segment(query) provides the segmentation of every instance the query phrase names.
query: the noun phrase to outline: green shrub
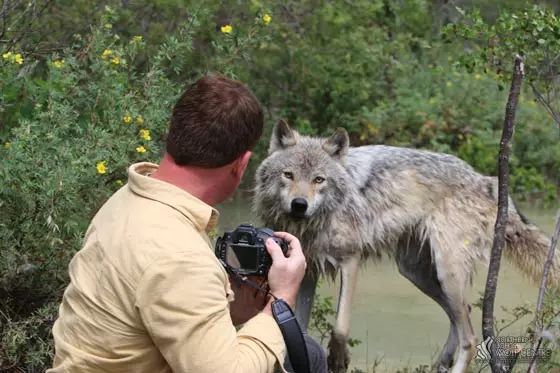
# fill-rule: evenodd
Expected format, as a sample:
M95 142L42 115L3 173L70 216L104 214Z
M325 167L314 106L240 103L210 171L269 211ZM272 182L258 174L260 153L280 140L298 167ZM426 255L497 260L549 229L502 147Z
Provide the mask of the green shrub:
M311 0L290 4L288 20L271 24L274 31L270 41L263 44L258 56L252 56L248 78L253 82L258 95L269 108L274 120L281 117L304 134L326 135L336 127L343 126L349 131L353 144L387 144L422 148L455 154L483 173L497 176L497 157L509 87L502 76L465 68L457 57L463 53L461 46L448 45L430 35L430 1L418 0L400 5L382 0L370 1L361 0L350 3L328 3L317 7ZM560 147L554 123L543 107L535 103L533 93L525 89L516 116L516 134L512 142L511 185L517 200L524 200L535 194L542 194L545 206L556 202L555 191L560 183ZM262 141L256 152L255 164L266 154L266 143ZM533 169L540 175L540 179L519 177Z
M13 89L2 90L3 107L15 102L14 91L25 90L27 110L12 124L8 139L1 149L0 188L0 367L19 366L28 371L43 371L50 363L52 356L50 329L63 291L67 283L67 266L74 253L80 249L83 235L92 217L104 201L126 182L128 166L134 162L144 161L157 162L162 154L163 139L172 107L184 86L200 76L179 83L172 78L182 73L184 58L193 52L192 41L199 25L196 14L160 47L145 71L138 71L134 67L138 54L145 46L143 38L134 36L128 40L118 37L105 25L111 22L114 13L109 10L101 25L89 34L75 37L72 45L60 54L53 54L46 62L46 74L40 77L32 71L39 64L25 58L23 65L16 63L9 56L1 61L0 80ZM262 39L264 24L259 13L249 35L236 30L235 36L217 31L215 43L217 51L210 60L193 67L205 73L219 72L230 75L235 71L227 66L237 58L238 42L246 45L244 52L256 40Z

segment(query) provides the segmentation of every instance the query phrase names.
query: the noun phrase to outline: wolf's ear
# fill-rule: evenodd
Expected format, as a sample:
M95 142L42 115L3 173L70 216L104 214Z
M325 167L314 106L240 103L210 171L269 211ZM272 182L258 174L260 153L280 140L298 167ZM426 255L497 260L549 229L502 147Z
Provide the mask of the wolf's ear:
M295 131L291 130L287 123L283 120L279 120L275 125L273 129L272 134L270 141L269 148L269 155L278 150L282 150L295 145L297 140L297 134Z
M348 133L344 128L339 127L334 130L332 135L325 141L323 145L323 149L332 157L337 159L344 160L348 152L350 142Z

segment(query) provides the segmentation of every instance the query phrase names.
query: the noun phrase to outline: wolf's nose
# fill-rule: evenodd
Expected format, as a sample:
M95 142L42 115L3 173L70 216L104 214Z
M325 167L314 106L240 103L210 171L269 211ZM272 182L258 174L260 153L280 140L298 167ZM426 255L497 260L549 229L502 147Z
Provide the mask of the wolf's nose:
M303 213L307 210L308 205L306 200L302 198L296 198L292 200L291 205L292 212L299 213Z

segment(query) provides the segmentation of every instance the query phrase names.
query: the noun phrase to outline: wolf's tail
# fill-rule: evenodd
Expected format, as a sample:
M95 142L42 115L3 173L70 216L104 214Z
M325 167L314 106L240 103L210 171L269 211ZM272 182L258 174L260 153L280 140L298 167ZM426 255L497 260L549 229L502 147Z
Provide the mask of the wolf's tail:
M504 255L512 262L527 276L540 286L544 268L551 242L551 237L542 232L538 227L527 220L520 212L518 217L511 217L506 228L506 240L504 250ZM558 248L556 248L549 271L546 286L555 288L560 290L560 253Z

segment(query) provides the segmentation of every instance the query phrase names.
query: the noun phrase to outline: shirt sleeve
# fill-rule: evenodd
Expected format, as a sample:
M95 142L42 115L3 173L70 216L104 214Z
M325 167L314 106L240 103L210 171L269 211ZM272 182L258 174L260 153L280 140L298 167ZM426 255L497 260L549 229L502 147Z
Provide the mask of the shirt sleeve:
M284 340L279 328L272 316L262 312L250 320L237 332L230 317L226 291L227 277L220 267L218 262L205 253L191 253L160 260L149 266L139 281L136 294L136 306L148 332L156 345L174 372L214 373L218 372L231 373L272 373L277 366L284 372L283 365L286 352Z

